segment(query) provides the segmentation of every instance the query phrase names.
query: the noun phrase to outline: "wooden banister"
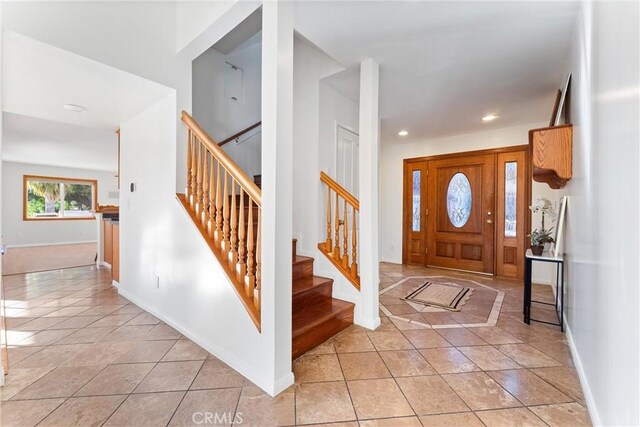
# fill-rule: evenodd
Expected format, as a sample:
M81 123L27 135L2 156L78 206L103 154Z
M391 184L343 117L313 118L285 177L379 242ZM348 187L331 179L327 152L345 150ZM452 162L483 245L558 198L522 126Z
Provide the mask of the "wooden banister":
M258 122L246 128L218 143L219 146L222 146L238 138L244 134L248 132L261 125L261 121L258 121Z
M181 117L187 128L188 137L187 148L187 185L185 194L178 194L178 198L213 253L217 258L256 327L261 330L261 252L260 247L261 229L261 190L238 166L202 127L187 113L183 111Z
M349 281L359 290L360 286L360 278L358 272L358 254L357 247L358 235L357 219L359 211L359 200L325 173L321 171L320 176L321 182L327 185L327 229L326 239L318 244L318 248ZM332 210L332 191L335 195L335 205ZM340 236L340 227L343 227L341 240ZM351 209L351 215L349 211L349 205Z

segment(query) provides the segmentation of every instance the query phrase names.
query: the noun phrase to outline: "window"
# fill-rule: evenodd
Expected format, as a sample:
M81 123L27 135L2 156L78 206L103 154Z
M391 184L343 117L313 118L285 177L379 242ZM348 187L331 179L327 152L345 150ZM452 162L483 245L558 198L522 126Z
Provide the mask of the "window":
M463 227L469 219L472 206L472 193L470 183L467 177L463 173L459 172L454 174L450 180L447 191L447 210L450 221L454 227L459 228Z
M420 231L421 226L420 223L421 219L420 212L420 202L421 180L421 170L414 170L412 174L413 182L412 190L413 202L412 213L413 211L412 220L412 231L416 232Z
M23 180L24 184L23 190L24 194L23 220L66 220L93 219L96 206L97 180L33 176L25 176Z
M517 196L517 162L507 162L505 165L505 228L504 233L505 237L516 237L517 213L517 206L516 202Z

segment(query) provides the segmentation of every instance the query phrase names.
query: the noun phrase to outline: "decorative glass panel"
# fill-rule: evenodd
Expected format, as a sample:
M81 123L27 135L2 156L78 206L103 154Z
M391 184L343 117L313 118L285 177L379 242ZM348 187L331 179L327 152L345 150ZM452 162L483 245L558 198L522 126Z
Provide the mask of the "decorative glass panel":
M420 223L421 218L420 214L421 174L421 170L414 170L412 176L413 181L412 188L412 196L413 194L412 203L412 230L416 232L421 230Z
M459 228L463 227L467 222L470 216L472 204L472 195L470 183L467 177L462 173L456 173L451 179L448 186L447 195L447 210L449 218L454 227Z
M504 233L505 237L516 237L517 209L516 199L517 195L517 162L507 162L505 165L505 228Z

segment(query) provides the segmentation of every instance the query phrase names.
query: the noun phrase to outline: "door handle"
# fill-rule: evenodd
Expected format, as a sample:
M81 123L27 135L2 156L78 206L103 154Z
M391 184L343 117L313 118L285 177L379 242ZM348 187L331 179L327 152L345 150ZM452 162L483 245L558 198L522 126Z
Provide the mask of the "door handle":
M490 219L488 219L485 221L489 224L492 224L494 222Z

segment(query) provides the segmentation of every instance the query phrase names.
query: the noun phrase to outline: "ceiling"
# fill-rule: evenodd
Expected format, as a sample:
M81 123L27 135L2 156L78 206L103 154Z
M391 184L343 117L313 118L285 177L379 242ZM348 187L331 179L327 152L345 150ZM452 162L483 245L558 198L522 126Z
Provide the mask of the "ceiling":
M25 162L35 164L110 171L115 171L117 167L117 139L115 133L111 130L95 129L5 112L3 116L3 138L2 157L3 161Z
M338 2L311 1L296 3L296 30L350 70L368 57L374 58L380 65L380 101L381 135L383 143L419 140L548 120L551 114L555 92L563 83L566 63L578 10L577 2L436 2L394 1L368 2L352 1ZM351 97L358 92L357 81L352 70L332 83ZM490 123L482 123L481 118L490 113L496 113L501 117ZM402 138L396 134L405 128L410 136Z
M5 31L3 45L3 145L2 160L103 170L115 170L117 166L117 146L114 132L121 124L168 94L170 89L145 79L10 31ZM74 104L86 107L86 112L79 113L63 109L64 104Z

